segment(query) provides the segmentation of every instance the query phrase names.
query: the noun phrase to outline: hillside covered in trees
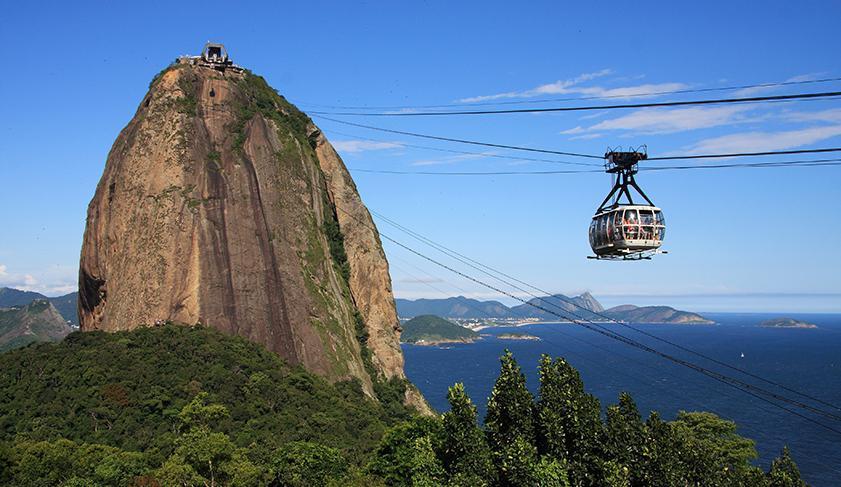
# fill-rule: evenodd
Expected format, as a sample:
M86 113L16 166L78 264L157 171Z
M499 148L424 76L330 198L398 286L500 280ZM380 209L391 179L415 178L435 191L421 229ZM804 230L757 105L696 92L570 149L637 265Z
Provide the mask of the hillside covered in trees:
M420 315L402 324L401 342L408 343L427 343L468 342L479 338L479 334L474 331L434 315Z
M768 473L750 465L756 454L752 441L736 434L736 425L707 412L681 412L674 421L665 421L655 413L643 421L630 395L622 395L604 417L598 400L586 392L577 371L565 361L544 356L539 366L541 384L536 398L528 391L523 374L510 352L501 357L501 371L491 395L483 428L477 424L476 408L460 383L449 389L450 411L440 416L420 416L402 406L400 384L379 392L379 402L366 397L357 380L332 384L298 367L292 367L259 345L203 327L163 326L116 333L73 333L61 343L37 344L0 355L0 485L23 486L313 486L317 485L402 486L647 486L698 485L801 486L798 469L785 450Z

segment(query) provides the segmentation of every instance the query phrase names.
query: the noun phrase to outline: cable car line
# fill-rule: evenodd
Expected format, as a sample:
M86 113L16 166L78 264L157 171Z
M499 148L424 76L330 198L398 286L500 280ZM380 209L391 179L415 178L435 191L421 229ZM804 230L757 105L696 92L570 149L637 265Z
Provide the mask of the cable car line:
M641 350L656 355L700 373L717 381L735 388L741 391L837 434L841 435L840 430L797 412L761 396L754 391L760 391L764 394L768 393L762 389L727 376L660 351L635 340L605 329L597 324L574 319L525 300L515 295L467 274L423 254L380 232L380 236L406 250L434 264L473 282L518 301L541 310L557 317L588 329ZM770 396L780 401L827 416L828 414L820 410L779 395L771 393Z
M787 155L798 154L837 152L841 151L841 148L836 147L834 148L806 149L773 151L753 152L732 153L718 154L702 154L675 156L647 157L647 160L673 160L696 159L719 158L742 157Z
M418 240L494 279L560 310L571 314L577 318L584 320L582 316L576 313L566 310L546 299L551 293L499 271L433 241L405 227L377 212L371 211L380 219ZM800 392L792 388L713 358L706 355L639 329L627 323L613 319L604 314L587 309L571 300L568 299L564 301L582 310L605 319L613 323L621 325L647 336L703 358L720 365L822 404L841 411L839 407L808 394ZM536 295L488 272L489 271L500 275L540 292L543 296ZM804 404L807 409L830 418L841 421L841 417ZM764 393L775 396L774 393L762 390ZM590 320L585 320L591 323L596 324Z
M541 337L542 341L563 350L564 356L569 356L603 369L611 373L620 375L649 388L655 388L660 386L658 380L648 381L619 369L613 368L601 360L596 360L585 354L573 351L560 342ZM619 357L638 366L668 375L680 382L686 380L673 372L658 368L648 363L640 361L618 352L596 344L573 334L556 329L555 332L569 339L577 341L601 351L611 356ZM396 258L431 278L438 279L467 295L467 291L451 282L429 273L404 259ZM403 269L395 264L390 265L394 267L427 286L440 293L446 294L443 290ZM686 396L703 407L704 401L693 396ZM465 305L481 313L484 311L468 302ZM374 211L371 212L388 221L388 219ZM760 407L763 411L770 412L770 408ZM748 430L756 431L748 425L745 425ZM683 394L690 394L691 388ZM394 225L401 226L394 221Z
M602 164L578 162L553 160L549 159L534 158L487 153L448 149L437 147L409 144L402 142L395 142L361 136L352 134L348 134L330 129L328 130L331 132L338 135L369 141L388 143L393 143L401 147L450 153L464 155L471 155L511 160L548 163L557 164L597 167L601 167Z
M770 397L782 402L834 419L839 419L832 414L800 402L744 382L660 351L633 339L607 329L597 323L581 319L572 319L568 316L551 310L526 300L502 289L465 273L432 258L398 241L379 231L380 236L400 247L434 264L475 283L499 293L517 301L541 310L564 320L571 322L628 345L661 357L680 365L684 366L720 382L724 383L798 416L817 425L841 435L841 431L809 417L788 409L758 394ZM366 222L340 208L336 209L366 226L375 229Z
M597 312L584 307L570 299L564 299L563 301L579 309L600 317L612 323L620 325L639 333L710 361L717 364L788 391L829 407L841 411L841 407L835 405L806 393L801 392L778 382L776 382L691 349L633 326L629 323L614 319L603 313ZM372 213L380 219L418 240L468 265L462 259L488 270L536 291L545 296L553 296L550 292L534 286L515 277L473 259L434 241L394 221L378 212L371 210ZM520 290L536 298L542 299L524 290ZM475 266L470 266L489 275Z
M461 139L396 130L356 123L332 118L321 115L313 115L319 118L337 123L383 132L409 136L414 137L473 145L490 147L513 150L551 154L598 159L603 159L604 155L596 155L559 151L527 147L499 144Z
M600 173L604 170L557 170L535 171L472 171L461 172L451 171L447 172L431 171L411 171L352 168L352 172L399 175L461 176L498 176L521 175L552 175L567 174ZM710 165L698 165L643 167L639 171L693 170L698 169L756 168L795 167L814 167L841 166L841 159L818 159L810 160L726 164Z
M580 101L602 99L621 99L679 94L713 92L738 90L758 88L767 88L796 85L824 83L841 81L841 78L823 78L825 79L796 81L774 82L711 88L688 89L665 91L611 95L543 99L537 100L503 101L499 102L467 102L446 104L428 105L371 106L353 106L327 105L303 102L299 104L320 108L343 110L397 110L416 109L449 108L468 106L494 106L528 104L535 104L555 102Z
M560 151L522 146L507 145L427 134L391 129L337 119L320 115L313 115L318 118L345 125L382 132L434 140L513 150L571 156L604 160L605 155L586 154ZM648 157L649 161L656 160L703 159L785 155L836 152L841 152L841 146L831 148L806 149L771 151L713 154L696 154L653 157Z
M841 91L833 91L829 92L807 93L715 99L638 103L572 107L526 108L491 110L461 110L418 112L346 112L310 111L311 114L323 115L393 117L442 116L485 115L562 112L587 111L596 111L620 109L654 108L684 106L713 105L737 103L750 103L792 101L816 99L827 99L841 96Z

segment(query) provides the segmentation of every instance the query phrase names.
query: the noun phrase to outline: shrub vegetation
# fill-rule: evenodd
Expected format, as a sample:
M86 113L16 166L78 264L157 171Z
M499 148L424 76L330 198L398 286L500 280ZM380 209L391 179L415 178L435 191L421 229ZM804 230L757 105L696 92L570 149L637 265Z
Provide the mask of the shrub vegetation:
M753 442L736 434L736 424L706 412L680 412L674 421L664 421L655 412L643 421L631 396L623 393L603 416L599 401L585 391L578 372L564 360L544 356L539 364L540 388L536 398L528 391L522 371L510 351L502 355L500 373L490 397L483 428L478 425L476 408L461 383L449 389L450 412L434 417L412 417L366 397L356 381L331 384L299 368L292 367L258 345L207 328L169 325L108 334L99 332L73 333L61 343L33 345L0 355L0 485L21 486L311 486L315 485L460 486L804 486L797 467L786 448L767 473L750 464L757 457Z

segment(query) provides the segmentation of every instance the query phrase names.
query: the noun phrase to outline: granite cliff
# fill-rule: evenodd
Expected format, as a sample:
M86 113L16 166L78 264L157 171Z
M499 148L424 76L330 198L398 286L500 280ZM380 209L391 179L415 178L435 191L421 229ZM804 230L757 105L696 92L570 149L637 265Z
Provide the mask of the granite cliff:
M127 330L163 322L205 325L258 342L288 361L333 380L358 379L366 392L373 396L378 382L405 379L398 323L387 264L377 231L345 166L329 142L307 116L283 98L260 77L241 69L216 69L184 60L169 66L154 79L133 118L115 141L89 209L81 256L79 283L79 313L81 330ZM407 402L423 409L427 406L412 386L406 389Z

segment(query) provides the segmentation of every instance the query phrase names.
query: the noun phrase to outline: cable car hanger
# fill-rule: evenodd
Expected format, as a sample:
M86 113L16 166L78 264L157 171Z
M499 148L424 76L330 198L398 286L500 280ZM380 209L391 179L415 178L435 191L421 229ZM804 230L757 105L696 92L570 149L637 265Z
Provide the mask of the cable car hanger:
M605 155L605 172L614 175L615 179L612 189L599 206L590 224L589 237L591 247L595 255L587 258L602 260L646 260L659 253L667 253L659 248L665 236L665 220L662 212L645 193L636 182L634 176L639 170L639 161L648 159L646 146L627 151L608 149ZM647 204L638 204L633 201L632 188Z

